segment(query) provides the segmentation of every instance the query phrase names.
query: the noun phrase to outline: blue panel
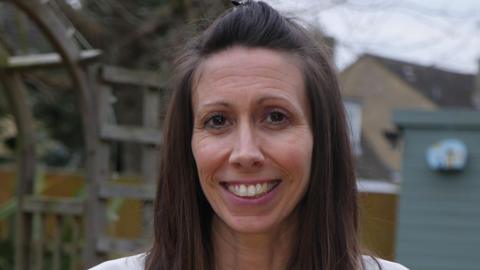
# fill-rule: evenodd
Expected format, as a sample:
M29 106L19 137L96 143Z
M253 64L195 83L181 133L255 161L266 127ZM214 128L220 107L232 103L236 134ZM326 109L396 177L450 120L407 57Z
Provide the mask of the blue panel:
M480 269L480 131L479 127L480 119L480 113L465 113L469 116L456 122L456 114L434 113L426 114L416 117L416 112L408 112L402 116L399 123L404 130L404 148L402 170L402 177L403 181L401 186L396 248L397 260L413 269L428 270L467 270ZM439 172L431 170L428 166L425 157L428 148L434 143L448 138L456 138L464 142L468 152L468 156L465 170L458 172ZM428 124L429 116L433 121ZM441 124L444 116L445 125Z

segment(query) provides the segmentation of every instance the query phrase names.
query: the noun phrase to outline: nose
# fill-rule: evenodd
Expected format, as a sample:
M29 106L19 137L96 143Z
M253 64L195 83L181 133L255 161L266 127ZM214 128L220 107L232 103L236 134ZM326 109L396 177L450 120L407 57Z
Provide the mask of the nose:
M249 125L245 124L239 128L233 147L232 151L229 158L229 162L234 166L238 168L247 169L253 169L258 168L262 166L264 162L264 156L258 143L255 136L254 131Z

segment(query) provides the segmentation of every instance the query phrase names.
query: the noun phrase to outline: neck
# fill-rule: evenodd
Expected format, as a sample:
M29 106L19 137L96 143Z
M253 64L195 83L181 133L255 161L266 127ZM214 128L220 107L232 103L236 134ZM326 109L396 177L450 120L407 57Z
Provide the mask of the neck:
M215 214L212 224L212 233L215 263L216 269L221 270L252 269L286 269L291 253L291 248L294 242L293 241L295 234L296 224L289 222L274 229L267 232L257 233L245 233L234 231L220 219Z

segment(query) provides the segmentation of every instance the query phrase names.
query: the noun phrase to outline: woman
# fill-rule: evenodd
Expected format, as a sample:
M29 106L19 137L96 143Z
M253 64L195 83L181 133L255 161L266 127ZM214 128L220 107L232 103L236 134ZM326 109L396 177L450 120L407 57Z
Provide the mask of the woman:
M154 223L155 235L153 247L148 253L104 263L95 269L296 269L334 269L349 270L372 269L406 269L398 264L361 256L357 236L356 183L344 112L336 77L324 49L302 26L283 16L263 2L246 1L241 3L234 2L237 6L219 18L187 48L185 53L178 59L174 89L164 128L164 141L160 178L155 205Z

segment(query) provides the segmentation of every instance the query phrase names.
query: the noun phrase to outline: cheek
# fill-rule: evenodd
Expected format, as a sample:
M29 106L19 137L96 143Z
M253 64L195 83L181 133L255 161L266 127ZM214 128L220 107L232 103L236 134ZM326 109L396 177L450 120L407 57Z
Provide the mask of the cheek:
M305 130L289 136L278 142L269 146L268 148L273 150L272 155L281 165L283 167L288 170L288 173L295 177L308 178L310 172L313 143L313 139L310 130Z
M294 147L285 147L282 156L282 162L288 170L290 174L296 178L301 178L297 180L309 179L308 178L310 174L311 160L311 148L309 145L299 146L297 142Z
M214 139L203 136L201 134L197 135L192 136L192 150L197 167L198 172L201 183L211 179L212 179L218 167L222 166L223 157L225 154L226 147L224 142L220 139Z

